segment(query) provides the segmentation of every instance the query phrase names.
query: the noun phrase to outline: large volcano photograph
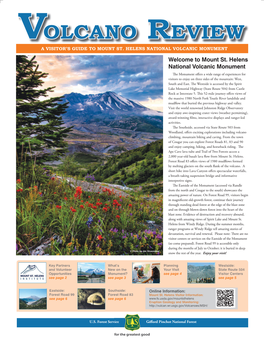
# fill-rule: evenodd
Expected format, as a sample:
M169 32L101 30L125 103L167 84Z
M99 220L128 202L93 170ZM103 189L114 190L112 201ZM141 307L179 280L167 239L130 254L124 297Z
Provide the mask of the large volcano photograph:
M17 167L17 230L16 253L20 255L139 255L143 254L162 255L163 249L163 57L158 55L18 55L16 69L17 91L16 149Z

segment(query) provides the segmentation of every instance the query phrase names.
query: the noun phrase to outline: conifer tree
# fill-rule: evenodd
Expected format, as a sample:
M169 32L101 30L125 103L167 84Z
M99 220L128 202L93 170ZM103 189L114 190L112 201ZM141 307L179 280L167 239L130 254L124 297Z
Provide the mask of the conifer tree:
M48 74L40 71L35 57L30 59L24 55L18 55L16 65L16 104L17 112L16 119L16 138L17 162L18 166L24 165L34 161L35 164L42 164L46 161L51 161L58 160L67 150L67 144L65 140L71 129L63 126L62 114L66 112L67 103L62 103L61 97L48 98L48 93L53 92L55 87L42 88L44 81Z

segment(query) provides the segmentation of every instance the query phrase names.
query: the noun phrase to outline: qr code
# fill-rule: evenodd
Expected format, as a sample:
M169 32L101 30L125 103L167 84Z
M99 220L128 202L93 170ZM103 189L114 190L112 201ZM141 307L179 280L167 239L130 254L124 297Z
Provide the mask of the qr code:
M216 289L216 307L227 308L234 308L235 306L235 289L230 289Z

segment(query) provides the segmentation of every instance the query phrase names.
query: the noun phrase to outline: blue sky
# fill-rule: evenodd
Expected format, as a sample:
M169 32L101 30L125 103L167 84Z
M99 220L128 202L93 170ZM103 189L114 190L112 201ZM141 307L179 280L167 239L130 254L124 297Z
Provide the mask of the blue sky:
M47 297L47 289L19 289L19 298L27 298L31 296L36 296L40 298Z
M78 262L78 271L79 271L81 267L82 271L86 271L88 269L95 269L99 268L100 269L105 270L105 263L101 262L102 263L82 262Z
M72 92L84 94L94 94L103 93L107 91L112 91L122 95L123 97L134 100L150 108L161 111L163 110L163 57L160 55L73 55L69 56L55 55L43 55L36 58L42 71L50 74L45 80L45 87L50 86L56 86L55 92L50 95L54 96L58 96Z

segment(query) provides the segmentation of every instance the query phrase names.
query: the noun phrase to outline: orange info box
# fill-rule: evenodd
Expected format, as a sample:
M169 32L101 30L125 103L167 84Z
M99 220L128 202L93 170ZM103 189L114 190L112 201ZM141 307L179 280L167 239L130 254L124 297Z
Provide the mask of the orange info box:
M91 261L68 261L64 260L46 261L17 261L18 276L17 285L18 290L17 299L17 311L31 313L35 311L61 312L88 311L124 312L179 311L214 311L243 312L248 311L248 261L242 261L166 261L101 261L97 262Z
M142 53L146 54L183 53L200 53L204 54L213 53L248 53L248 44L16 44L16 53L19 54L58 53L63 54L75 53L96 54L101 53L99 54L119 53L123 54Z

